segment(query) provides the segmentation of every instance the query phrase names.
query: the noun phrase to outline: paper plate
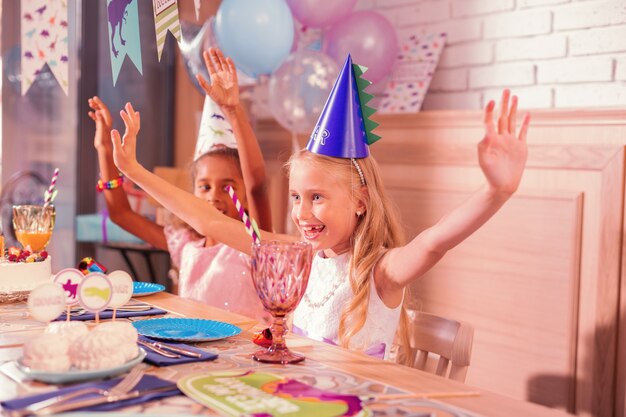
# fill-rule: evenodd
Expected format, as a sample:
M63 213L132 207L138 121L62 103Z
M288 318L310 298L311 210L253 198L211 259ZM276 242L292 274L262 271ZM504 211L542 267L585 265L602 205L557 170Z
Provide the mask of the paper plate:
M119 366L104 369L90 370L81 370L71 369L67 371L58 372L42 371L35 370L23 364L20 358L16 361L17 367L21 371L30 379L53 384L58 384L91 380L114 377L128 371L135 366L143 361L147 353L140 347L139 352L137 356L129 361Z
M133 297L138 297L145 296L161 292L165 290L165 286L160 284L144 282L138 282L134 281L133 284Z
M241 332L240 328L231 324L223 322L203 319L183 318L159 318L137 321L132 323L137 330L139 334L149 337L166 340L193 342L211 341L218 340L237 335Z

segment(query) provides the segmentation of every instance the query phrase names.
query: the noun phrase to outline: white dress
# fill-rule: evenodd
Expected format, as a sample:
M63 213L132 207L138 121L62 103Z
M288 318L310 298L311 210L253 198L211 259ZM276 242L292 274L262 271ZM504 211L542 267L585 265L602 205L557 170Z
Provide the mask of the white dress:
M349 260L348 253L331 258L324 258L321 252L314 256L310 277L305 295L295 311L293 320L294 332L303 334L313 339L338 344L338 328L342 309L349 301L353 295L348 278ZM375 288L372 271L370 278L370 296L365 326L351 339L350 348L361 350L373 356L387 357L398 326L402 303L396 308L388 308L380 298Z

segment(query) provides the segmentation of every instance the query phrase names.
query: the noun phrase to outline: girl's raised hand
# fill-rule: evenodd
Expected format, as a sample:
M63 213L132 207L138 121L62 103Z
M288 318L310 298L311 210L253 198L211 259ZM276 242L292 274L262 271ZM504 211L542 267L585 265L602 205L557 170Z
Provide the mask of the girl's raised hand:
M494 114L495 102L491 101L486 105L484 120L486 132L484 139L478 145L479 164L491 188L495 191L511 194L517 190L523 173L527 157L527 150L526 137L530 119L530 115L525 113L518 136L516 123L518 101L517 96L512 96L509 109L510 90L505 89L502 94L499 118L494 122Z
M110 147L109 136L112 125L112 118L108 108L98 96L94 96L88 100L89 107L92 109L88 114L91 119L96 123L96 133L94 137L94 147L98 149Z
M140 129L140 114L134 110L131 103L127 103L124 110L119 111L125 125L125 132L122 140L119 133L115 128L111 132L111 138L113 145L113 158L116 166L122 173L126 174L138 165L136 157L136 137Z
M229 58L224 57L222 51L217 48L211 48L203 53L204 60L211 79L207 81L198 73L197 80L210 98L220 106L234 107L239 104L239 94L237 74L234 62Z

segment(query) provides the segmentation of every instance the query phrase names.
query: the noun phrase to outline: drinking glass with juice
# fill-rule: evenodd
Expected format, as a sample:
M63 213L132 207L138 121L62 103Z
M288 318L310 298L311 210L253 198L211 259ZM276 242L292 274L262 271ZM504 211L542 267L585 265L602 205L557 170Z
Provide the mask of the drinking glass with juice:
M55 211L54 206L50 205L46 206L36 205L15 205L13 208L13 224L16 237L24 248L30 247L33 252L39 252L43 250L49 242L54 228L55 218Z

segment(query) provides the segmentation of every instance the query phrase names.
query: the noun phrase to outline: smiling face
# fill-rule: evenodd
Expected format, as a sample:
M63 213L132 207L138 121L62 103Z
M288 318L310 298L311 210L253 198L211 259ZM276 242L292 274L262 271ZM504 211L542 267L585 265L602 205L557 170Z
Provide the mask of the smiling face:
M235 193L243 206L247 208L246 192L242 176L237 161L233 158L223 155L207 154L195 162L194 189L195 196L206 200L221 212L234 219L239 219L239 215L237 210L228 193L225 189L226 185L231 185L234 189Z
M290 169L289 187L293 206L291 216L304 240L312 244L314 251L324 250L326 257L331 257L345 252L350 249L352 235L357 224L356 211L364 211L364 205L353 197L354 193L345 179L326 170L312 160L304 159L298 159L291 162Z

